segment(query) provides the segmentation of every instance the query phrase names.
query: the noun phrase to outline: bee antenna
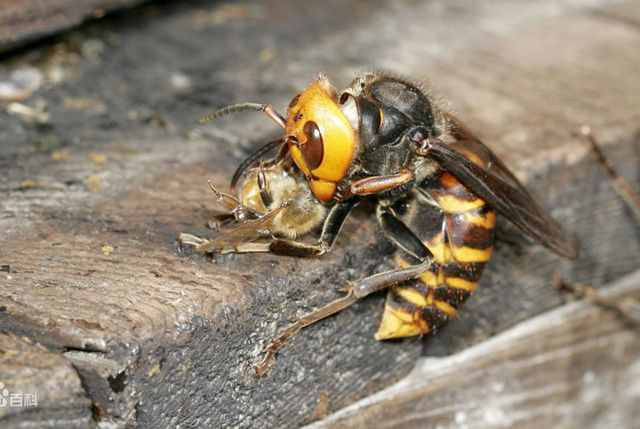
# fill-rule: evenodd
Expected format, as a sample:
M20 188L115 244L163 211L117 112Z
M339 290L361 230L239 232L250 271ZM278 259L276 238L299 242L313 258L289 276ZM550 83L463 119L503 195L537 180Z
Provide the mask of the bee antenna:
M226 106L202 117L198 120L200 124L205 124L223 116L233 113L248 111L255 111L264 112L268 116L282 128L286 128L286 120L269 104L252 103L246 102L248 103L240 103Z

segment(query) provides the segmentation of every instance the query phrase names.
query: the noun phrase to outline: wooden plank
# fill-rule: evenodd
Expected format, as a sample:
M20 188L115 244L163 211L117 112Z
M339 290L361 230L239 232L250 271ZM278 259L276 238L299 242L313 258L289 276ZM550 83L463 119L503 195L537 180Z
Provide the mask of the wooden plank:
M420 359L412 373L400 382L321 421L304 428L313 429L375 427L422 428L426 427L455 428L517 427L522 428L559 427L635 427L640 415L637 404L640 399L640 346L637 323L631 323L610 310L582 301L573 303L526 321L481 344L449 357ZM611 299L640 298L640 270L601 290L603 295Z
M144 0L49 0L45 1L33 0L0 0L0 52L5 52L35 40L78 25L84 21L93 18L102 18L107 12L125 7L130 7L140 3Z
M46 74L50 66L63 64L63 79L33 94L48 104L49 124L33 125L25 119L0 112L0 167L9 173L0 175L0 228L3 232L0 263L12 267L0 289L0 329L26 335L65 355L77 368L101 418L148 427L196 426L298 426L315 415L319 398L329 397L328 411L339 409L405 376L420 353L451 354L564 302L548 283L553 271L560 270L571 279L602 285L636 268L640 262L636 225L582 144L568 135L574 125L586 119L601 130L608 154L626 176L637 183L639 158L634 114L640 110L640 97L630 97L636 87L629 75L640 63L625 47L640 43L640 33L572 2L496 2L451 8L440 2L407 5L350 1L352 16L333 13L344 1L312 6L304 11L287 1L272 10L255 3L210 6L148 7L129 17L96 24L89 35L106 49L98 57L71 56L72 62L49 58L47 48L15 61L18 66L32 63ZM344 282L384 269L390 250L365 212L354 215L333 253L320 259L304 261L267 255L217 258L214 264L197 255L180 255L173 240L182 231L202 233L213 204L205 179L224 184L241 158L274 129L261 115L234 117L201 130L201 138L185 140L197 117L214 106L241 100L267 101L282 106L321 69L345 85L372 51L384 66L421 78L428 73L476 130L517 169L561 221L581 237L584 253L576 263L560 261L537 246L502 244L477 293L458 321L424 344L419 340L379 343L372 340L384 296L376 296L305 332L284 350L268 378L255 380L251 371L261 346L291 318L336 297ZM606 55L607 63L588 58L581 80L591 87L588 102L577 96L585 91L575 80L576 56L583 51ZM576 54L554 48L554 40L565 40ZM67 42L62 39L55 49L67 53ZM611 69L621 76L611 81ZM236 43L242 33L242 50Z
M90 399L86 396L79 377L72 365L61 355L47 351L44 347L34 344L28 339L9 334L0 333L0 426L6 429L30 427L42 427L66 429L84 429L94 427Z

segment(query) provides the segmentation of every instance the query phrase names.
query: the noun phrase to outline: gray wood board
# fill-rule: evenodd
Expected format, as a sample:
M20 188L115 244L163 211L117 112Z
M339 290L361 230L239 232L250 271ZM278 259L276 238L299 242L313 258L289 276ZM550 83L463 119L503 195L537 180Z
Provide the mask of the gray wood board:
M406 376L419 354L447 356L565 302L550 285L551 274L558 269L570 279L602 285L640 266L638 228L582 142L569 135L576 126L587 121L601 134L607 153L628 179L637 184L640 177L637 125L640 107L637 73L640 63L634 47L640 42L638 29L599 13L609 10L609 2L597 2L588 7L571 2L407 3L337 2L300 8L287 0L265 6L260 3L151 5L124 16L98 22L67 38L1 65L4 70L34 64L49 80L24 104L34 107L40 99L48 106L49 123L38 125L0 111L0 211L0 264L10 264L11 272L0 277L0 329L26 336L64 354L77 367L101 419L137 423L142 427L191 426L294 427L311 420L319 397L329 397L329 410L339 409ZM267 378L256 380L251 371L262 345L295 316L336 297L344 283L385 268L391 250L364 209L353 216L332 254L309 261L265 255L216 258L214 265L202 256L178 254L174 241L179 232L207 233L203 226L215 206L205 179L224 185L241 159L269 135L277 132L265 117L248 114L230 118L192 133L196 118L212 108L234 101L267 101L281 107L319 71L325 71L342 86L368 63L421 79L431 78L436 93L446 95L455 111L511 165L559 220L580 237L584 250L578 262L567 262L523 241L501 245L478 291L459 318L434 339L379 343L372 340L384 299L377 295L303 333L279 355L277 366ZM91 56L83 55L81 35L103 47Z
M377 427L423 428L427 427L456 428L516 427L521 428L562 427L637 427L640 415L637 405L640 400L640 356L639 325L621 317L614 311L581 301L551 311L524 322L481 344L446 358L422 358L409 375L398 383L335 414L320 422L306 427L310 429ZM636 271L603 290L603 295L614 300L638 299L640 295L640 271Z

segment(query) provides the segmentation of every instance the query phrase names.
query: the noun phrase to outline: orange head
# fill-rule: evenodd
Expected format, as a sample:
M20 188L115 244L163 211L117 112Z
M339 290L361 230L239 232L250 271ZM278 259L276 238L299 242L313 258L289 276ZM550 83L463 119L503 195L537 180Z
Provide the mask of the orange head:
M327 202L333 198L337 185L346 175L357 152L358 141L356 132L340 108L336 91L323 75L313 82L301 93L293 98L288 108L286 124L286 136L293 161L306 176L314 196L320 201Z

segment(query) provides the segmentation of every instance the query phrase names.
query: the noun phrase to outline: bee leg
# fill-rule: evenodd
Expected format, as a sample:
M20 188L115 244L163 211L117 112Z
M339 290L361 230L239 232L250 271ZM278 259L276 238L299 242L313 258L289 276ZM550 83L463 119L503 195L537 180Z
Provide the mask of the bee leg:
M217 187L208 179L208 185L215 196L217 201L230 211L230 213L237 220L243 220L247 218L259 218L261 214L250 208L245 206L234 196L228 193L223 192L217 189Z
M343 224L351 211L358 203L360 199L351 199L334 205L329 212L323 224L321 235L317 243L307 243L294 240L282 239L274 238L269 244L269 252L281 255L304 257L320 256L330 251L339 234Z
M276 353L293 337L302 329L339 312L349 307L362 298L396 284L417 278L431 267L431 254L427 248L409 228L388 209L379 207L378 212L378 218L385 233L399 247L418 259L419 263L403 268L398 268L370 276L350 284L345 296L335 300L320 308L305 315L290 325L268 344L264 351L264 358L254 367L258 376L265 375L274 361Z

